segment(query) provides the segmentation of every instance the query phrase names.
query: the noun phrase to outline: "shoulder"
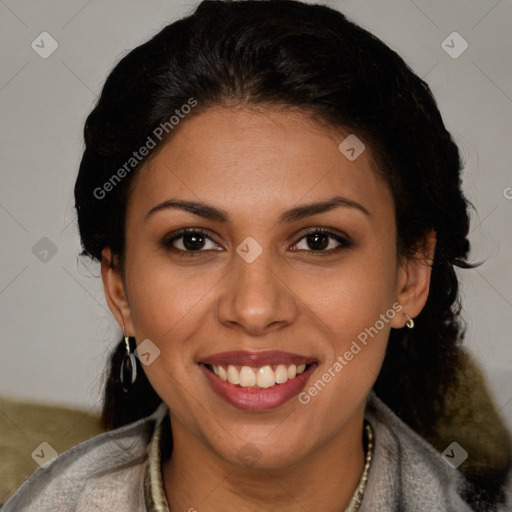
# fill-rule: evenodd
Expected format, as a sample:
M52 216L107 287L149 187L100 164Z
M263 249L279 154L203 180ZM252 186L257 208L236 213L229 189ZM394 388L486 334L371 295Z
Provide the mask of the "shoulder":
M115 430L103 433L68 450L57 457L48 466L37 469L2 507L2 512L56 511L56 512L100 510L105 512L122 510L128 512L145 511L144 496L144 476L149 446L156 429L168 412L167 406L163 402L150 416Z
M366 412L366 418L374 429L374 453L361 512L376 510L383 512L399 510L406 512L469 512L474 510L463 498L468 485L466 480L460 472L449 464L437 450L409 427L373 392L369 396Z

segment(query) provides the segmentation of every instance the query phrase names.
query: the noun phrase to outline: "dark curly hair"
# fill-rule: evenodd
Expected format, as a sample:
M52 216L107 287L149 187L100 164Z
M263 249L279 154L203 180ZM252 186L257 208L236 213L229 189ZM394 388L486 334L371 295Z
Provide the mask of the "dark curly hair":
M100 261L102 249L108 245L119 258L119 266L122 273L125 239L125 209L135 174L148 157L142 161L102 198L96 191L125 163L155 129L192 98L198 103L191 116L215 105L237 105L299 108L322 122L354 133L372 148L379 171L393 193L396 215L398 256L410 257L425 234L433 228L438 236L428 299L413 329L392 330L385 359L374 390L411 427L426 438L432 435L436 420L443 412L445 391L455 383L462 360L463 325L459 317L460 305L455 267L468 268L469 205L461 190L461 160L457 146L445 126L428 85L408 67L401 57L372 34L348 20L343 14L326 6L310 5L294 0L249 0L239 1L205 0L188 16L169 25L121 59L107 78L99 100L85 123L85 149L74 191L83 254ZM129 394L122 391L118 377L124 349L122 340L110 358L102 415L105 428L112 429L149 415L161 401L139 365L138 380ZM159 140L160 147L173 133Z

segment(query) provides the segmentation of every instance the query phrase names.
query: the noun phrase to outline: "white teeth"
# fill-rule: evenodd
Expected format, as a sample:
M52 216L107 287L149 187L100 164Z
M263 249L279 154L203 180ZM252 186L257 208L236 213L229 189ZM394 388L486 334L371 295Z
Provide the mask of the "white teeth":
M247 366L243 366L241 369L239 376L239 382L242 387L253 387L256 383L256 377L254 373L251 368Z
M281 384L281 383L285 383L288 379L288 374L287 369L285 365L278 365L275 371L275 382Z
M273 370L271 365L266 365L257 369L246 366L241 367L240 372L235 365L228 365L226 370L225 366L217 365L211 365L211 369L221 380L226 381L234 385L239 385L243 387L250 387L269 388L277 384L282 384L304 372L306 368L305 364L298 365L292 364L288 365L280 364Z
M238 370L233 366L229 364L227 371L227 380L232 384L236 385L240 383ZM215 365L213 368L215 369Z
M262 388L267 388L275 385L275 376L274 372L271 367L267 365L259 369L257 373L256 380L258 386Z

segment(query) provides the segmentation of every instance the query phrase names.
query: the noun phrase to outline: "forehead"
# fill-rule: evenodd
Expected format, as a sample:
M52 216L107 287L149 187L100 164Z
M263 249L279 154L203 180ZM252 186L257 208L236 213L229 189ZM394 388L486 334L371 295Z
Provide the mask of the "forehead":
M138 173L128 207L130 212L149 210L157 203L172 197L207 201L242 214L278 210L303 202L309 202L338 194L363 203L377 215L393 214L393 201L388 187L378 173L369 147L363 147L354 134L316 122L305 112L270 109L230 109L222 107L213 107L180 122L180 126Z

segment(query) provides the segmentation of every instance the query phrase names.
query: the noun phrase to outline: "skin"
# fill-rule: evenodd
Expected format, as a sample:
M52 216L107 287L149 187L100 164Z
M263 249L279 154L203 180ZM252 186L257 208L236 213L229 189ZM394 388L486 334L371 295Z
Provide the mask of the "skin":
M303 112L272 108L236 108L212 107L182 122L176 132L139 172L127 205L125 279L113 264L113 255L108 247L103 250L102 275L107 301L120 326L139 343L147 337L162 351L152 364L143 367L152 385L169 408L175 449L162 469L166 495L172 510L225 510L227 502L234 511L338 511L347 506L359 482L364 463L363 420L366 400L381 367L391 328L404 328L407 314L414 318L427 302L431 269L424 261L434 257L435 233L425 236L414 259L400 259L397 255L393 197L384 181L377 175L369 146L353 163L343 156L337 146L349 134L314 121ZM284 350L315 358L319 363L307 386L318 379L361 333L397 302L404 308L305 406L295 398L273 410L261 412L242 411L227 403L214 392L196 363L205 356L227 350ZM289 223L278 224L280 214L297 206L331 199L336 194L357 203L369 212L345 205ZM147 217L152 208L170 198L204 202L227 211L231 221L223 223L177 209L162 209ZM327 255L319 254L303 235L322 227L348 235L352 245ZM162 243L181 228L203 228L210 237L193 257L182 255L184 238L174 240L174 251ZM249 264L235 250L249 235L262 247L262 254ZM237 455L249 446L256 455L254 465L245 464ZM324 251L341 246L336 239L328 237Z

